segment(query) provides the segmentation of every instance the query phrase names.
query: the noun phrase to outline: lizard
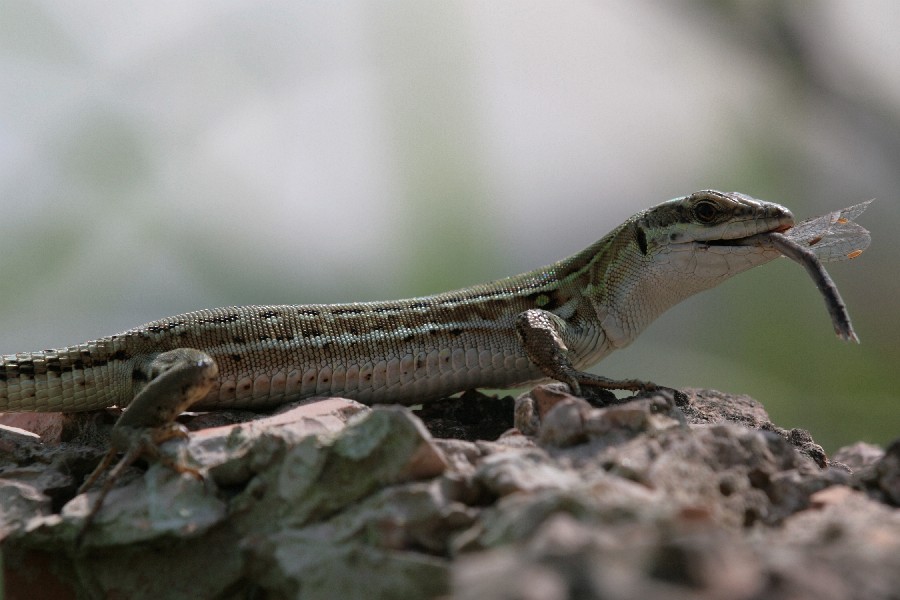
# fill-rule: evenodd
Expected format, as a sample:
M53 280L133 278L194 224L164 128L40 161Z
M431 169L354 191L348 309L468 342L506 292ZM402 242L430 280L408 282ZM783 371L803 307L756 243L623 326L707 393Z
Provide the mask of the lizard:
M155 321L118 334L58 349L0 356L0 412L80 412L116 406L126 409L112 430L110 453L81 489L87 489L116 452L125 452L128 463L142 453L155 455L154 445L180 433L172 422L183 410L264 409L315 396L341 396L365 403L418 404L473 388L508 388L548 379L564 382L578 395L583 386L644 392L658 389L655 383L634 379L616 380L583 371L612 352L631 344L652 321L680 301L784 254L804 263L825 295L839 336L856 340L842 301L814 253L781 235L795 225L791 211L781 205L734 192L704 190L640 211L581 252L545 267L503 279L439 294L395 301L229 307L196 311ZM850 238L865 230L843 218L833 218Z
M267 408L312 396L339 395L368 404L387 402L412 405L476 387L505 388L549 378L568 383L577 394L582 385L637 391L655 389L654 384L637 380L612 380L583 370L634 341L645 327L671 306L750 268L767 263L782 254L776 247L741 243L755 235L788 230L795 222L788 208L741 194L705 190L641 211L580 252L548 266L507 278L440 294L395 301L229 307L196 311L155 321L118 334L60 349L4 355L0 360L0 412L45 411L74 412L133 405L144 395L159 396L153 383L192 370L190 398L174 403L180 409Z
M507 388L547 379L563 381L577 394L582 385L634 391L654 390L655 384L638 380L614 380L583 371L614 351L631 344L647 326L670 307L737 274L782 256L783 248L750 240L791 229L795 219L788 208L734 192L705 190L642 210L576 255L526 273L449 292L397 301L229 307L201 310L155 321L112 336L58 349L0 356L0 412L79 412L118 406L133 411L161 410L167 420L173 411L237 408L263 409L314 396L342 396L366 403L418 404L473 388ZM172 397L168 377L181 383L179 398L166 410L143 398Z

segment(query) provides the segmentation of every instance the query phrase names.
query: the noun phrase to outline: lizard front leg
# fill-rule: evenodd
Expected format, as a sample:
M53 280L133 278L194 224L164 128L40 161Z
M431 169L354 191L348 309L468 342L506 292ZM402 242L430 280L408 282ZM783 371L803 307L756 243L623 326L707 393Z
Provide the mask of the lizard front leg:
M516 329L522 348L530 360L548 377L567 384L574 395L582 395L582 386L606 390L617 389L636 391L652 391L660 388L654 383L637 380L616 380L584 372L575 368L569 357L570 351L565 341L565 337L572 334L571 327L563 319L552 313L541 309L531 309L518 314L516 321ZM527 434L536 434L540 425L540 418L533 398L526 394L517 399L514 416L514 426L520 431Z
M571 327L563 319L552 313L541 309L530 309L518 314L516 321L516 330L522 347L529 359L548 377L567 384L575 395L581 395L581 386L586 386L604 389L615 389L635 391L652 391L659 388L655 383L631 379L625 380L616 380L580 371L574 367L569 357L569 350L563 338Z
M143 370L149 381L134 398L114 426L111 434L109 451L80 488L77 493L83 493L91 487L119 453L125 454L112 470L101 488L98 498L86 518L76 541L79 545L86 531L104 502L105 498L125 468L142 456L157 460L179 473L187 472L199 477L199 471L160 454L158 446L167 440L187 436L184 428L174 422L175 418L195 403L205 397L216 381L218 368L214 360L204 352L189 348L180 348L157 355L145 365Z

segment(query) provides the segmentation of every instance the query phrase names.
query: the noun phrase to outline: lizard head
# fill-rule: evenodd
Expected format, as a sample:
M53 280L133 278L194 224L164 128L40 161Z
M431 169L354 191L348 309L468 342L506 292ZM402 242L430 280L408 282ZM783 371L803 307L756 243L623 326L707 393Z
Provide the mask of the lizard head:
M793 214L786 208L777 204L758 200L736 192L722 192L711 190L704 190L690 195L663 203L648 210L639 222L653 232L654 242L659 245L697 242L713 245L729 245L730 240L738 240L762 233L787 230L794 224Z
M760 234L783 231L793 226L793 216L788 209L780 205L755 199L739 193L706 190L663 203L639 214L634 221L634 242L646 261L654 264L647 267L656 273L660 281L671 280L691 293L711 287L724 279L758 265L771 261L781 254L771 248L752 243L749 239Z
M786 230L793 225L793 216L789 210L777 204L757 200L741 194L706 190L663 203L637 214L614 233L619 252L608 252L612 259L597 263L598 268L591 274L591 285L603 292L591 298L607 339L617 348L631 342L644 327L670 307L699 292L711 288L734 275L777 258L781 254L770 245L755 243L754 236Z

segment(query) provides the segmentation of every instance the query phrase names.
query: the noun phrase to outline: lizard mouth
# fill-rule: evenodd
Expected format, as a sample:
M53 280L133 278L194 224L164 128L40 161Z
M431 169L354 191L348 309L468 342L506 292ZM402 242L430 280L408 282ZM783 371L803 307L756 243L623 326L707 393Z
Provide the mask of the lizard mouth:
M783 233L793 227L793 224L783 224L769 230L743 237L727 239L709 240L701 243L708 246L742 246L753 245L754 242L773 233Z

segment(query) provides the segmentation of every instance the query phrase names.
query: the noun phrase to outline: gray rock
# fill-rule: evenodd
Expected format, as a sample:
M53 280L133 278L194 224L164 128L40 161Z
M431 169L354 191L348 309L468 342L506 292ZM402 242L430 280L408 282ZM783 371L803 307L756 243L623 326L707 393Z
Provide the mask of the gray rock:
M700 390L630 399L599 408L559 390L537 390L529 396L538 408L534 437L512 430L493 440L434 439L422 422L404 407L366 407L334 399L251 421L208 428L162 446L166 456L181 457L199 467L204 479L178 474L159 464L129 470L108 497L79 547L75 540L97 492L75 496L75 488L103 451L78 442L50 447L12 431L9 444L0 435L0 525L7 591L18 594L36 582L67 596L153 598L369 598L376 597L541 598L774 598L895 598L900 585L900 513L897 506L900 442L884 451L864 446L842 450L831 464L805 431L779 429L754 399ZM435 417L441 432L455 431L447 414L473 414L471 394L463 411L448 400ZM500 422L467 425L466 431L501 431L507 426Z

